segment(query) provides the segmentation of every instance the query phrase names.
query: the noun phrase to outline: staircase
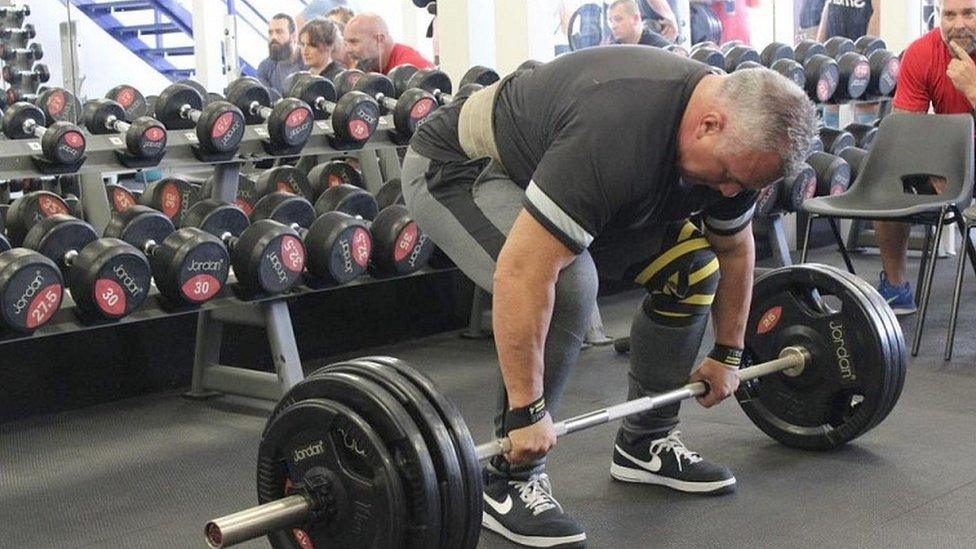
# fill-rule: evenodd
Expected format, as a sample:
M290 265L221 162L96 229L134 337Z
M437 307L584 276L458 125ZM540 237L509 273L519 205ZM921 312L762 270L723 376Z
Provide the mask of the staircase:
M192 76L194 72L194 55L192 13L175 0L61 0L69 3L87 16L116 40L170 80L175 81ZM241 59L241 69L244 74L253 75L255 71L252 65Z

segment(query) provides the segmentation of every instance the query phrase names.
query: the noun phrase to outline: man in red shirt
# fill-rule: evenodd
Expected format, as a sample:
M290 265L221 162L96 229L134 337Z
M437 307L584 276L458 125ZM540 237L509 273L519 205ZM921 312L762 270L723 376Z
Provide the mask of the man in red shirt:
M976 0L937 0L936 5L939 26L921 37L909 46L903 55L896 93L893 103L893 112L927 113L931 104L936 114L972 113L976 104L976 63L973 58L976 53ZM897 314L910 314L915 311L914 296L906 276L906 258L910 225L896 222L874 222L883 266L880 278L879 290ZM931 181L938 192L944 188L944 180L938 179Z
M409 64L421 69L433 68L435 66L419 52L407 45L397 43L392 39L386 22L376 13L362 13L352 18L345 27L344 39L347 55L356 62L356 68L368 72L381 72L386 75L393 68L402 64Z

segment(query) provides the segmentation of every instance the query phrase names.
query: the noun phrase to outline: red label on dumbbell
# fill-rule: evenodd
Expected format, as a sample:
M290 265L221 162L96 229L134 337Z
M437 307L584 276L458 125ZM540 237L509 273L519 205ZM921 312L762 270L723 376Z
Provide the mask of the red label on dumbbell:
M27 308L26 325L28 329L34 329L48 322L50 319L59 308L61 303L63 290L61 284L51 284L40 290L34 297Z
M830 97L830 85L829 81L825 78L821 78L818 82L817 87L817 96L819 101L823 102L827 101Z
M190 301L200 303L210 299L219 292L222 286L219 280L213 276L208 274L198 274L190 278L182 285L181 290L184 296Z
M253 203L248 200L244 197L238 196L234 202L244 213L250 216L254 209Z
M808 199L813 198L816 192L816 188L817 184L815 175L809 177L804 181L803 185L803 193L804 199Z
M404 228L397 237L396 244L394 251L394 258L396 262L400 262L409 256L412 252L414 246L418 240L419 232L416 222L410 221Z
M354 262L362 268L366 267L371 256L372 244L370 233L365 229L361 227L355 230L352 237L352 258Z
M51 196L44 195L38 198L38 208L43 217L49 217L56 214L68 214L69 210L64 202L58 198Z
M353 119L348 124L349 134L358 141L366 140L370 135L369 125L365 122L357 119Z
M116 212L120 212L134 205L135 201L134 197L128 190L116 187L112 189L112 200L113 208Z
M161 198L160 202L162 211L165 215L171 219L175 219L180 211L182 204L182 195L178 185L172 182L167 182L163 187L161 191Z
M858 78L869 78L870 74L870 65L866 62L858 62L855 67L854 72L854 76Z
M161 128L154 126L147 129L143 134L144 139L149 141L158 142L163 140L166 136L165 131Z
M234 125L235 118L233 110L219 116L212 127L211 133L211 137L216 138L223 137Z
M287 117L285 123L286 127L290 129L295 128L305 123L309 117L309 111L305 108L297 108L292 110Z
M71 131L64 134L64 143L69 147L73 149L80 149L84 148L85 144L85 140L83 136L78 132Z
M284 192L292 194L297 194L295 190L290 181L286 180L282 180L275 183L275 187L276 191L280 192Z
M303 271L305 263L305 250L300 240L294 236L286 235L281 239L281 256L284 267L293 272L299 272Z
M60 114L66 105L67 99L63 91L57 91L54 93L50 94L47 104L47 109L49 113L55 117Z
M757 325L757 334L760 335L767 333L776 327L781 317L782 311L782 306L774 306L765 312L760 319Z
M335 173L328 174L328 187L334 187L344 183L343 179L339 174Z
M900 70L900 61L897 57L893 57L887 65L888 70L887 71L890 76L893 80L897 80Z
M112 317L117 317L123 315L126 310L126 297L125 292L122 287L117 281L109 279L98 279L95 284L95 301L100 310L106 315Z
M135 99L135 91L132 87L124 86L118 92L116 96L115 101L121 105L122 107L127 109L132 104Z
M415 103L411 109L410 114L411 121L418 121L427 117L434 109L436 104L434 100L428 97L425 97Z

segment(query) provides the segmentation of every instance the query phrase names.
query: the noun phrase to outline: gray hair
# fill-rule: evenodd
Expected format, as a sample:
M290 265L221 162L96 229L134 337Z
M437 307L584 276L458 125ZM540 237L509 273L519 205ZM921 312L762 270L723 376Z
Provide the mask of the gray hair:
M725 148L733 154L748 151L766 151L779 153L782 176L793 176L801 170L810 150L811 143L817 134L818 118L814 105L802 89L789 79L769 69L758 68L736 71L726 76L719 92L719 100L724 102L728 110L730 133L725 141Z

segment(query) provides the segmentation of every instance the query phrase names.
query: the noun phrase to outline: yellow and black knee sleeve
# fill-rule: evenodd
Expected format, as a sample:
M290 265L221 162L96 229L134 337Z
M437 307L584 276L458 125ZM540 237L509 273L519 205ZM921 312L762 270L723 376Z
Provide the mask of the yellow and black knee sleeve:
M649 317L659 323L669 325L682 325L696 322L699 318L709 313L719 279L719 262L700 228L687 220L674 237L668 238L670 245L665 244L660 252L638 275L635 281L645 287L649 294L644 301L644 310Z

